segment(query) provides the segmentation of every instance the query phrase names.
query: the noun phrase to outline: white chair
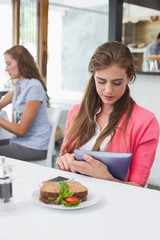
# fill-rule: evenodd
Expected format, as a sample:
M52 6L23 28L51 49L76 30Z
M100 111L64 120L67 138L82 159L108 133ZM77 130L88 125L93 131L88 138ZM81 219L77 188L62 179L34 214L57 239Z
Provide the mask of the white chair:
M48 109L47 107L48 119L52 126L52 129L49 143L47 152L47 156L46 159L42 160L35 161L31 161L31 163L35 163L41 165L49 167L52 167L52 159L54 155L56 155L55 143L55 139L56 131L57 127L61 112L61 110L57 108L49 107Z

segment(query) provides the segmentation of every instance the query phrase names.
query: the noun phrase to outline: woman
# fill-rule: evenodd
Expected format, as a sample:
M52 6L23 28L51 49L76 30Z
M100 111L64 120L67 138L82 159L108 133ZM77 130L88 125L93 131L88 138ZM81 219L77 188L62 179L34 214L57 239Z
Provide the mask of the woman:
M158 33L158 34L155 41L151 42L148 46L146 46L143 56L142 70L145 71L152 71L152 69L150 69L151 61L148 57L151 55L153 55L153 57L157 57L155 56L159 57L156 55L160 55L160 33ZM160 66L160 62L159 60L157 61L156 59L158 66L159 69ZM153 69L153 71L157 71L155 70L157 69ZM157 70L158 72L158 68Z
M0 117L0 127L5 129L14 134L8 145L0 145L0 155L4 155L4 156L28 161L45 159L51 131L51 127L47 117L47 104L48 100L47 91L45 86L40 75L38 68L35 62L33 57L25 47L20 45L16 45L7 50L4 54L4 57L6 65L6 70L14 82L14 86L13 91L8 92L0 101L0 110L12 102L13 117L13 121L10 122Z
M114 181L121 182L120 180L113 177L110 173L105 165L97 160L86 154L83 157L85 161L75 161L73 153L75 149L82 149L113 152L132 153L132 158L127 178L126 183L139 186L145 186L147 182L154 159L159 137L159 127L158 122L154 114L136 104L130 96L130 92L128 84L134 81L135 77L134 61L128 48L120 42L108 42L99 46L91 58L89 64L89 70L91 76L82 101L80 105L76 105L69 113L67 121L65 133L60 155L57 161L57 167L63 170L76 172L98 178Z

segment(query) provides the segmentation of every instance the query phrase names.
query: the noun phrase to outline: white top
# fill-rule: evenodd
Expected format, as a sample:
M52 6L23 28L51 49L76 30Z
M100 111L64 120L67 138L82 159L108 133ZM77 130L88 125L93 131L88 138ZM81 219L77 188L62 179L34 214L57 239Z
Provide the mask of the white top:
M95 124L96 122L95 132L94 136L86 143L82 146L81 145L80 149L87 150L92 150L95 144L97 139L100 135L101 133L107 125L108 123L107 121L106 123L101 130L96 120L97 116L97 115L101 110L101 108L100 108L95 115L94 118ZM103 141L100 146L99 151L104 151L104 150L106 147L111 138L111 135L110 135L106 137Z
M98 240L96 239L104 240L108 239L113 240L121 239L126 240L150 240L152 239L156 240L160 239L159 222L158 220L160 215L160 191L137 187L119 183L104 180L96 179L79 174L75 174L50 168L27 162L16 160L11 160L9 161L15 165L15 179L13 184L14 198L16 209L9 212L0 213L0 227L1 231L0 236L0 240L8 240L12 239L21 240L54 240L70 240L74 239L78 240L87 239ZM61 210L53 209L41 206L32 201L31 195L34 190L38 188L38 184L45 180L61 175L76 180L87 186L89 190L102 197L100 202L92 206L83 209L73 210Z

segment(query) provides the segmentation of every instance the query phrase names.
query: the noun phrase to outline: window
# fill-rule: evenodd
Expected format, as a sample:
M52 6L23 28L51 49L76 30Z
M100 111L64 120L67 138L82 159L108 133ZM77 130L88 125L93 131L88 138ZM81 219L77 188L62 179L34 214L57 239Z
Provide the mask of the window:
M7 89L9 81L8 83L7 81L9 78L8 74L5 71L5 65L4 61L3 54L6 50L12 46L12 0L8 0L4 1L0 0L0 23L1 35L0 54L0 89L3 90L4 90L5 86Z
M38 29L37 25L38 25L37 17L38 15L37 10L38 12L38 7L37 0L21 0L20 3L20 31L19 44L21 44L25 46L31 53L34 57L36 61L37 59L38 35Z
M49 94L51 96L58 93L57 88L58 90L62 89L68 91L83 91L86 85L86 83L89 77L88 72L88 62L96 47L104 42L108 40L108 18L107 20L108 12L108 5L98 6L93 6L85 8L81 8L70 6L66 6L58 4L54 4L53 0L49 5L48 45L48 55L47 78L47 82Z

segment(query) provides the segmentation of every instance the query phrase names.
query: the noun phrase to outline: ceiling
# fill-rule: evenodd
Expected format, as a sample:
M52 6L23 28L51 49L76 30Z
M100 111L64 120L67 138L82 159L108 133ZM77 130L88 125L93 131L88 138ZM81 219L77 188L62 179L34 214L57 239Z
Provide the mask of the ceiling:
M102 5L108 5L108 1L110 0L49 0L49 3L52 3L57 5L70 6L80 8L87 8Z
M95 7L107 5L105 6L107 7L103 10L106 10L109 3L109 0L49 0L49 3L57 6L66 7L76 8L81 9L90 10L92 7L92 10L96 8ZM141 5L135 4L133 6L133 2L137 3L136 2L138 1L134 0L124 0L125 4L123 6L123 17L136 17L154 16L158 16L160 15L159 10L156 10L152 8L148 8L140 6ZM149 0L141 0L140 2L141 4L145 2L145 3L149 3L151 1ZM153 3L157 3L157 0L152 0ZM160 4L160 0L158 0L159 2ZM139 0L138 2L139 3Z
M49 4L50 3L54 4L53 3L57 5L70 6L80 8L87 8L97 6L104 5L108 5L109 0L49 0ZM128 3L145 7L153 9L160 10L160 0L124 0L124 2Z

